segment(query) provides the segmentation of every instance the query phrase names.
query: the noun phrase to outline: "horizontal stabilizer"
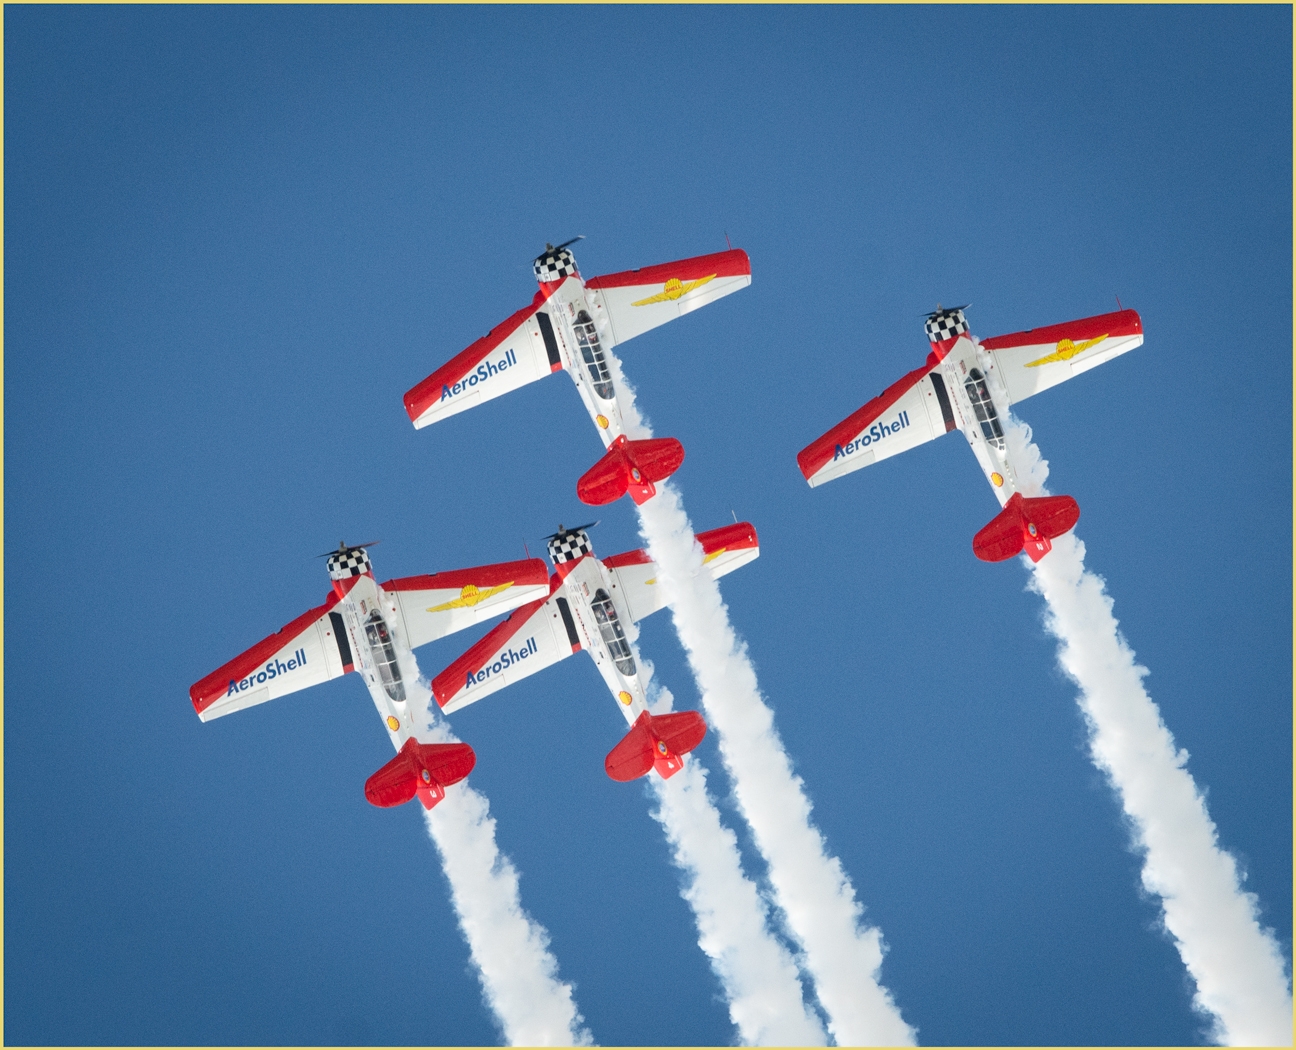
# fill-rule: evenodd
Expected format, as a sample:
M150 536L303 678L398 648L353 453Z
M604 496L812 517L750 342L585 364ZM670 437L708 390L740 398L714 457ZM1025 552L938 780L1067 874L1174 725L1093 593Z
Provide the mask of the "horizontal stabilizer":
M973 537L973 550L980 560L992 562L1003 561L1024 551L1035 563L1051 550L1051 539L1062 535L1074 527L1079 517L1079 506L1072 497L1063 495L1032 498L1025 498L1015 492L1000 513Z
M663 779L667 779L683 767L682 756L696 748L705 737L707 726L702 715L695 711L683 711L654 716L646 712L642 713L629 731L605 759L605 769L611 779L624 782L639 778L655 768Z
M365 795L369 802L378 807L392 807L404 804L417 795L425 808L431 810L444 796L444 788L463 780L475 766L475 754L470 746L464 743L442 744L423 744L411 737L405 742L397 756L372 775L365 783Z
M623 434L613 441L604 456L577 482L578 497L588 505L603 505L612 502L628 492L636 504L641 504L656 493L653 482L665 480L678 469L684 458L683 444L673 438L659 438L630 441Z

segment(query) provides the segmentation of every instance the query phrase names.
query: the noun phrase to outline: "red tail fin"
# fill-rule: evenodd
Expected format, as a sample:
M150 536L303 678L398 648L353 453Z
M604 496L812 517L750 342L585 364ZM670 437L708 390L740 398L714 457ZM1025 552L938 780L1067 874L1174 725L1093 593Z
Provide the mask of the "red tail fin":
M664 780L675 774L683 765L682 756L697 747L706 734L707 726L701 714L695 711L684 711L654 716L646 712L642 713L626 735L605 759L605 770L612 779L623 782L634 780L655 768Z
M1078 503L1071 497L1066 495L1031 498L1025 498L1015 492L999 514L977 533L973 540L973 551L980 560L994 562L1003 561L1023 551L1036 563L1052 549L1050 541L1073 528L1079 517Z
M641 504L656 493L653 482L664 480L677 470L685 457L681 442L672 438L649 439L630 441L623 435L613 441L604 456L578 481L577 490L579 499L590 505L602 505L613 501L628 492L636 504Z
M444 744L421 744L412 737L405 742L397 756L377 771L365 783L365 796L374 806L389 807L401 805L418 795L425 808L431 810L444 796L444 788L463 780L475 766L475 754L470 746L464 743Z

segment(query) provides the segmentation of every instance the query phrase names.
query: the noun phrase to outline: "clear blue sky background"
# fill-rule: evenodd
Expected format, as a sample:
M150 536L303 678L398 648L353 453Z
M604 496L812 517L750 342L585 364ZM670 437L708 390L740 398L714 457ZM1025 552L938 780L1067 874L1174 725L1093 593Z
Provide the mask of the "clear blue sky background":
M722 587L827 837L889 945L882 976L924 1043L1194 1044L1204 1037L1184 971L1146 896L1115 798L1087 759L1086 732L1020 564L979 564L969 542L998 506L958 435L812 491L795 468L796 451L924 358L923 311L970 300L973 331L984 337L1131 306L1143 314L1145 347L1021 406L1063 491L1080 501L1079 531L1219 828L1291 958L1291 12L1290 8L91 8L5 8L5 1043L491 1043L496 1039L418 809L374 810L361 785L391 754L361 682L347 678L204 726L191 711L189 684L325 597L324 549L373 537L379 579L514 558L562 522L587 520L573 484L602 451L568 379L556 377L417 433L400 395L534 294L529 260L548 242L586 234L576 257L587 276L724 248L726 234L752 257L752 288L625 346L622 358L659 433L681 438L689 455L677 478L699 529L746 517L760 530L763 556ZM734 1037L642 785L614 785L601 760L625 729L590 661L569 661L455 716L523 889L599 1042L726 1044ZM647 622L640 645L683 707L698 702L668 617ZM606 556L638 545L631 504L604 509L595 549ZM461 634L418 651L433 675L474 640ZM760 876L708 739L699 752Z

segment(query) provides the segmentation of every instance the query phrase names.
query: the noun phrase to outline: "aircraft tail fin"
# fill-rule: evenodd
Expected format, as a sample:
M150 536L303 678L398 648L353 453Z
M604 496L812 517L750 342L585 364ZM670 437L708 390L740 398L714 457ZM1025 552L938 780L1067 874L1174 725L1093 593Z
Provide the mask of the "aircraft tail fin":
M1079 517L1079 506L1072 497L1063 495L1029 498L1015 492L999 514L975 535L973 542L974 553L980 560L992 562L1003 561L1023 551L1036 563L1051 550L1051 539L1062 535L1074 527Z
M635 504L641 504L656 493L653 482L664 480L676 471L684 459L683 445L675 438L659 438L630 441L622 434L611 444L605 454L577 483L578 497L588 505L602 505L612 502L628 492Z
M654 716L644 711L622 740L614 747L605 760L605 769L610 778L622 782L634 780L655 769L664 780L682 769L684 755L698 746L706 734L707 726L702 715L695 711L683 711Z
M444 796L444 788L463 780L475 766L475 754L470 746L464 743L442 744L422 744L410 736L395 757L371 776L365 783L365 796L371 804L381 807L394 807L405 803L417 795L425 808L431 810Z

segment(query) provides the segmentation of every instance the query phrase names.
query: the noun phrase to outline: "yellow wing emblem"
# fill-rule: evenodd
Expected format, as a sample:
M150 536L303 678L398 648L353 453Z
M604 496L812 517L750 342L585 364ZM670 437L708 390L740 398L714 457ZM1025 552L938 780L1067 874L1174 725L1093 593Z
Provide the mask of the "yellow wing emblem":
M1077 344L1068 339L1063 339L1058 343L1055 351L1034 361L1026 363L1024 367L1035 367L1045 364L1060 361L1066 361L1095 346L1108 338L1108 333L1096 338Z
M426 610L433 613L458 608L471 607L505 590L514 585L514 580L500 585L482 590L471 584L463 587L458 598Z
M691 282L683 282L673 277L665 283L663 291L655 295L633 303L630 305L638 307L668 301L677 300L686 294L708 283L715 278L716 274L711 275Z

